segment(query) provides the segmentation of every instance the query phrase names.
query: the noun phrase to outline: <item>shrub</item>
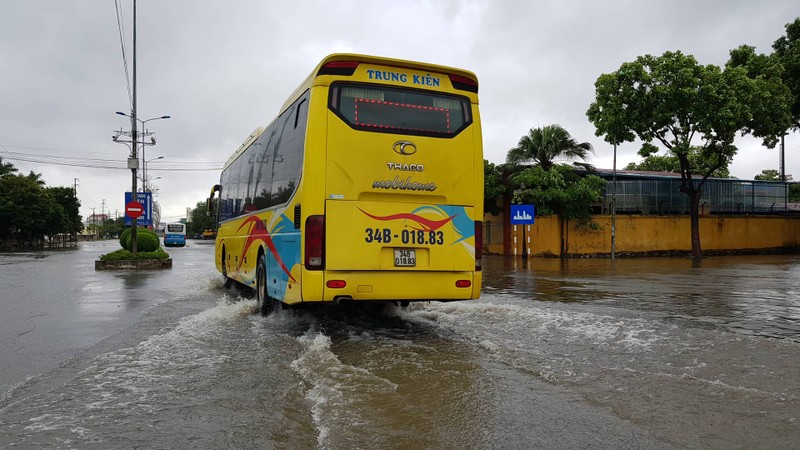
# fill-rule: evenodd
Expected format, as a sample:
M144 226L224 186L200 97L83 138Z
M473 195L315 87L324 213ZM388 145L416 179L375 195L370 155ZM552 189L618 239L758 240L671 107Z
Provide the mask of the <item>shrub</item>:
M115 260L133 260L156 259L168 259L169 255L161 247L156 250L151 252L138 252L135 256L129 251L124 249L120 249L110 253L101 256L100 260L104 261ZM138 240L138 232L137 234L137 242ZM138 248L138 241L137 246Z
M145 228L137 228L137 252L151 252L160 248L160 239L154 232ZM127 228L121 233L119 241L123 249L131 251L131 228Z
M137 230L137 252L152 252L158 250L160 247L160 240L157 234L150 230L143 228Z
M131 228L126 228L121 234L119 240L120 244L122 248L127 250L130 251L131 239Z

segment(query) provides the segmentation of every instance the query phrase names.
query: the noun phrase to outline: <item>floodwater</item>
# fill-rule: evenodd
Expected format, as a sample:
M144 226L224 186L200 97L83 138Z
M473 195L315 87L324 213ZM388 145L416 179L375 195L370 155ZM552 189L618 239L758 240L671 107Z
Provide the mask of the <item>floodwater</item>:
M0 285L12 287L13 299L4 294L0 306L0 324L5 330L10 310L20 332L2 332L2 358L15 358L19 372L0 370L0 385L12 386L0 397L0 448L232 448L406 449L731 448L797 448L800 434L800 256L713 257L694 265L690 259L544 260L485 257L483 298L471 302L413 304L407 309L389 307L380 312L331 308L309 311L284 311L266 318L255 314L255 303L246 291L225 290L213 266L212 245L192 240L186 248L169 250L176 262L172 270L135 275L93 271L93 259L105 250L97 243L83 244L77 251L0 255ZM29 277L20 281L17 266L41 273L60 273L61 287ZM51 342L63 352L60 358L30 342ZM53 328L45 325L59 320L66 324Z

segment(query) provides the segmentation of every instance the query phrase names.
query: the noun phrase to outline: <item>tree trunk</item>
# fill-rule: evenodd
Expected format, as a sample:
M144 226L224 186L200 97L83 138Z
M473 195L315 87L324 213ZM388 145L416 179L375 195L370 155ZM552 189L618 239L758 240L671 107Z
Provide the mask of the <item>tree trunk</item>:
M511 245L511 195L507 193L503 193L503 255L513 255L514 251Z
M513 252L511 244L512 236L512 226L510 222L510 209L512 202L513 193L505 191L502 196L503 231L503 255L513 255ZM509 175L504 172L502 176L502 181L505 186L509 186ZM484 242L487 242L486 237L484 237Z
M695 190L692 192L688 193L690 200L690 215L691 231L692 257L696 259L702 258L702 253L699 226L699 206L703 191Z

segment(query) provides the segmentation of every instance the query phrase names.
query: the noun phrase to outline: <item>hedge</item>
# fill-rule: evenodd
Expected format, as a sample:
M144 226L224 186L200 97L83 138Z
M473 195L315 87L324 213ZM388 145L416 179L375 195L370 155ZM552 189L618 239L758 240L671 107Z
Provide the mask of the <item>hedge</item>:
M145 228L137 228L137 252L152 252L158 250L160 247L160 240L157 234L154 232ZM121 234L119 240L121 246L126 250L131 251L131 228L126 228Z

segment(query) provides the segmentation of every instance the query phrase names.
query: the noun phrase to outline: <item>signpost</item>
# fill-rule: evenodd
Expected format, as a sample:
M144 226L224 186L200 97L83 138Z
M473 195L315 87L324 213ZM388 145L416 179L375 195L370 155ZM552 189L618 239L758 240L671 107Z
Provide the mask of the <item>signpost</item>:
M144 206L140 203L135 201L127 202L125 209L126 217L133 219L137 218L143 215L144 211Z
M137 226L146 227L152 225L152 192L137 192L136 199L134 200L130 192L125 192L125 203L126 207L125 220L125 225L132 225L134 219L136 219ZM128 211L128 206L132 203L138 203L141 210L140 214L133 216Z
M523 237L522 254L523 260L527 260L528 257L527 246L526 227L533 224L535 220L535 207L532 205L511 205L511 225L522 225L523 231Z
M529 225L534 224L535 209L534 205L511 205L511 224L516 225Z

